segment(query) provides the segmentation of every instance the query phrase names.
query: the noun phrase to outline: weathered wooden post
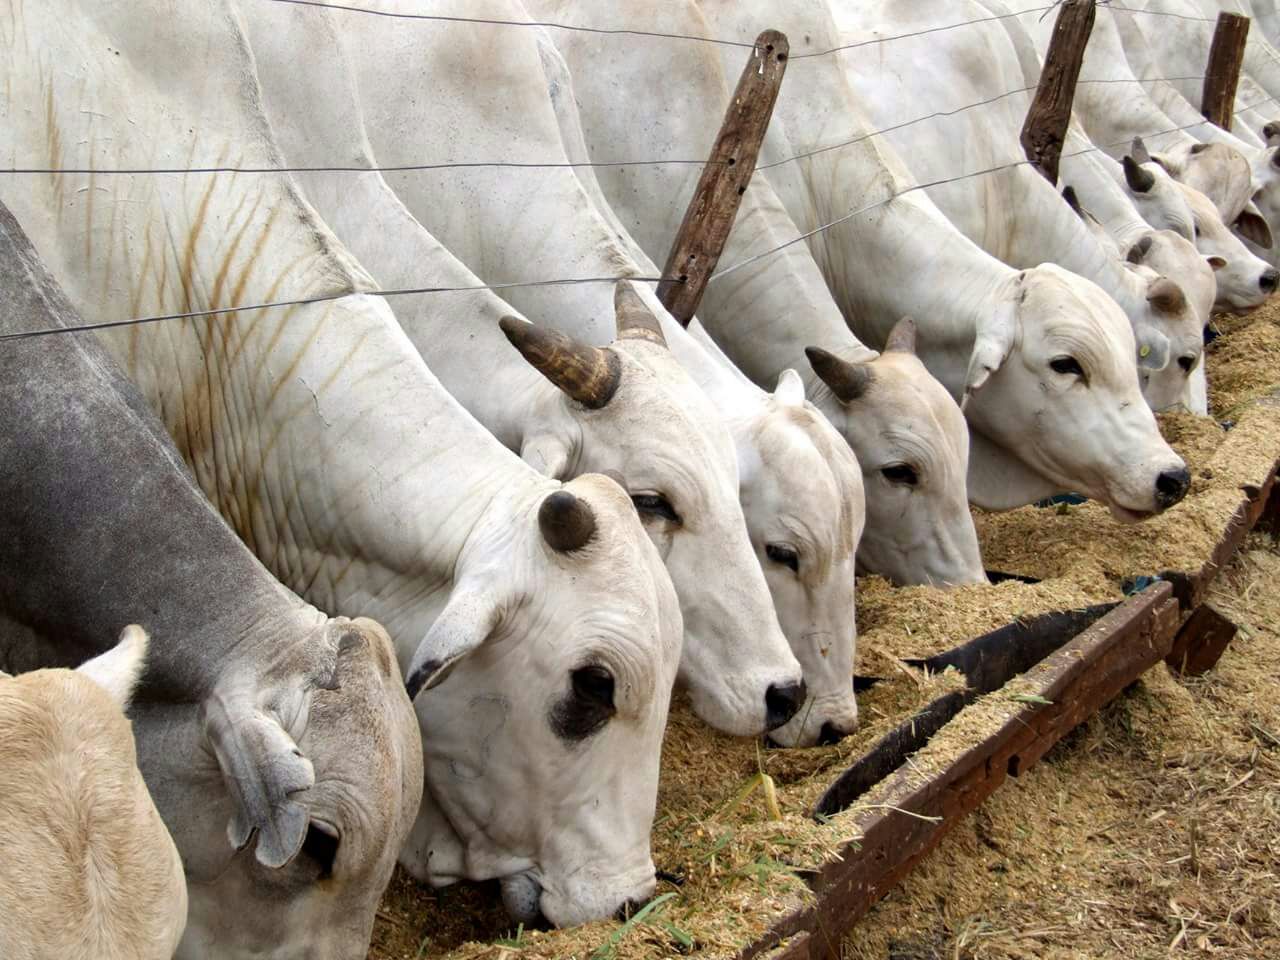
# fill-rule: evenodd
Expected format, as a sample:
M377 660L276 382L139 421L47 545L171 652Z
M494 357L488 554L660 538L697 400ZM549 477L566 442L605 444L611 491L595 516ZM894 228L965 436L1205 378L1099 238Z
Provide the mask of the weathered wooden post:
M1218 17L1202 88L1201 112L1206 119L1228 132L1232 127L1235 98L1250 24L1250 18L1233 13L1221 12Z
M1095 18L1095 0L1064 0L1056 21L1036 92L1020 135L1020 140L1027 158L1053 185L1057 185L1059 161L1070 119L1075 89L1085 50Z
M691 321L726 243L742 198L751 178L787 64L790 46L785 35L773 29L760 33L725 113L719 134L678 231L662 274L667 279L659 283L656 295L671 314L685 326Z

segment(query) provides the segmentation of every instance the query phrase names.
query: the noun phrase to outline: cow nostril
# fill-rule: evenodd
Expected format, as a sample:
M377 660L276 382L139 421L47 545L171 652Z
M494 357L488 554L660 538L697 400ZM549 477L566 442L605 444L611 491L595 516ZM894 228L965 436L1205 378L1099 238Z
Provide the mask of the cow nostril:
M839 730L829 722L825 722L821 727L817 741L817 745L821 746L832 745L837 743L845 737L847 733Z
M1156 499L1162 510L1170 507L1182 500L1188 491L1190 483L1190 477L1189 470L1185 467L1174 470L1170 470L1160 473L1156 481Z
M1194 368L1197 361L1198 357L1194 355L1185 355L1178 358L1178 363L1183 372L1189 374Z
M1273 269L1269 269L1262 274L1260 281L1260 285L1262 290L1268 293L1274 293L1280 283L1280 271Z
M614 914L614 918L619 922L626 922L640 910L644 905L645 901L629 898L618 907Z
M803 679L799 682L782 685L771 684L766 691L766 729L773 730L787 723L797 712L804 701L807 691Z

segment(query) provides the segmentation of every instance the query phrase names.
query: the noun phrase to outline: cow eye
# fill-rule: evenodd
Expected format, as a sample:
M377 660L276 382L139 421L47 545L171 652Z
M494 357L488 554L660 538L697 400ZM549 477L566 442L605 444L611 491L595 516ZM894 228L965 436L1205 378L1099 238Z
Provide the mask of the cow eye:
M790 568L794 572L798 572L799 559L798 554L793 548L780 544L766 544L766 555L771 561Z
M1084 379L1084 371L1076 359L1068 356L1056 358L1050 362L1050 366L1053 371L1061 375L1073 375Z
M631 497L636 510L641 514L659 517L675 524L680 524L681 520L669 501L660 494L638 494Z
M583 740L601 728L616 712L614 701L615 685L613 676L606 667L596 664L589 664L571 671L571 693L553 707L550 718L552 727L558 736L567 741Z
M892 483L908 486L914 486L918 484L918 475L914 468L906 464L894 464L881 468L881 474Z
M308 825L298 862L308 864L318 871L318 879L325 879L332 875L340 841L338 837L331 827L320 824L313 820Z

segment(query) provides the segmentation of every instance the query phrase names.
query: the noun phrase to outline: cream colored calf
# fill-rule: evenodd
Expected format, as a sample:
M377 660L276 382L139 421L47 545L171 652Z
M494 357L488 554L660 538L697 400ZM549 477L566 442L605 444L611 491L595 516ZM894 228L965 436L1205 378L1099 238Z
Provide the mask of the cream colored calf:
M181 861L137 768L132 728L123 713L142 668L149 638L139 626L129 626L114 648L74 670L39 670L14 677L0 672L0 741L5 755L0 767L0 955L9 960L164 960L173 954L186 924L187 896Z

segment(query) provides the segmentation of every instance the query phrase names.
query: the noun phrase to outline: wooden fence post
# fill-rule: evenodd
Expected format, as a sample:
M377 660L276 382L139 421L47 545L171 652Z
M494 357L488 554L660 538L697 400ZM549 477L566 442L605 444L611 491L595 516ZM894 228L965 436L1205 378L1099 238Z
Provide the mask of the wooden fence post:
M1027 158L1053 185L1057 185L1059 160L1070 120L1075 89L1085 50L1095 18L1095 0L1064 0L1056 21L1036 92L1020 135L1020 140Z
M1212 123L1229 132L1232 128L1235 99L1250 22L1248 17L1226 12L1219 12L1203 83L1201 109L1202 115Z
M726 111L719 134L678 231L662 274L671 279L660 282L655 292L666 309L685 326L691 321L726 243L742 198L751 178L787 64L790 46L785 35L775 30L765 30L758 37Z

